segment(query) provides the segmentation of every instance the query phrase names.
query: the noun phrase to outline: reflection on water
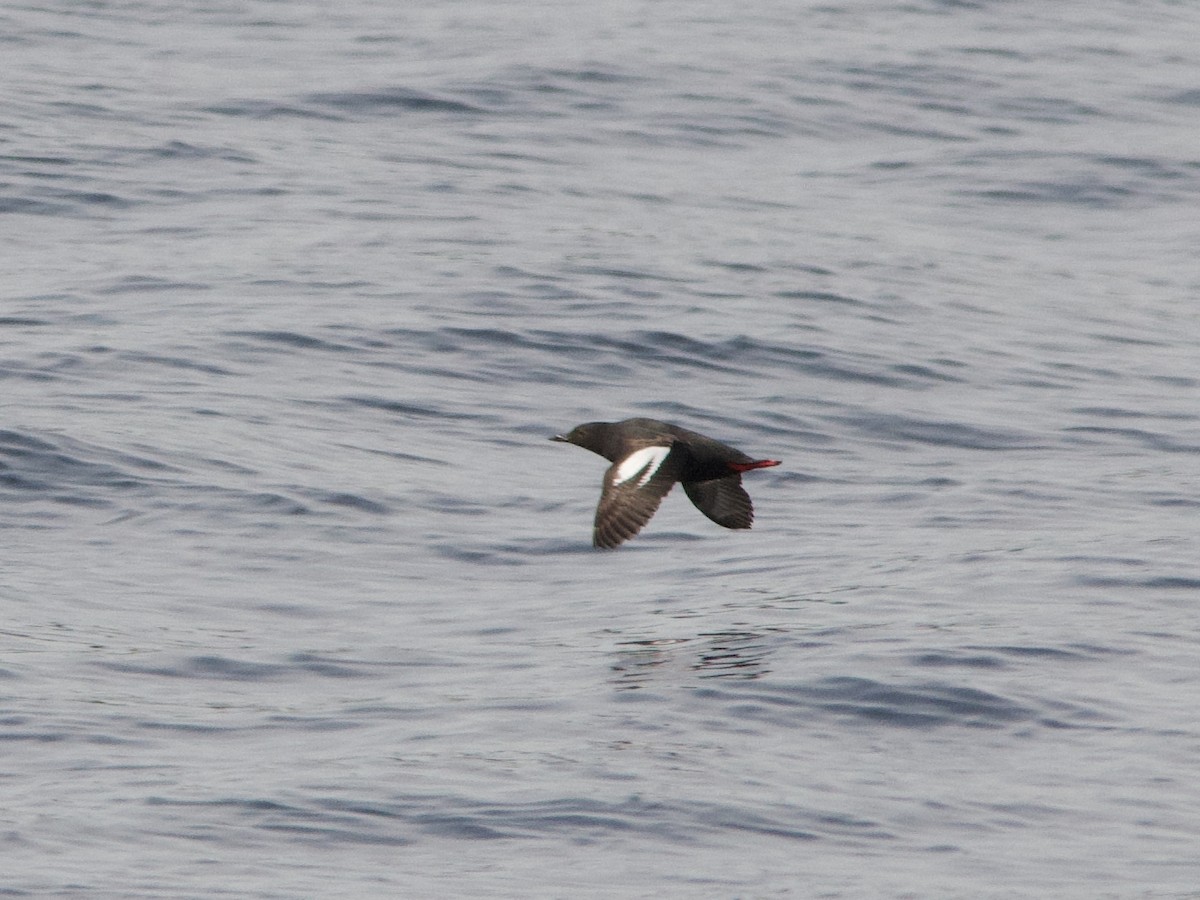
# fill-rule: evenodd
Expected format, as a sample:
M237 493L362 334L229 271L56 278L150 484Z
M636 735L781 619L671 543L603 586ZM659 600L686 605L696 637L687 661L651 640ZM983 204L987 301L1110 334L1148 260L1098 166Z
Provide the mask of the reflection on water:
M739 627L743 623L737 620L721 630L699 633L689 637L629 639L617 642L613 651L615 659L611 669L616 673L615 684L621 690L642 687L653 677L661 681L668 669L681 684L692 678L732 678L751 680L770 673L766 662L788 635L794 636L797 629L809 627L798 618L794 625L779 617L773 625L762 624L752 630ZM736 590L737 598L722 604L725 610L736 610L740 620L748 610L772 610L798 614L813 604L841 605L847 602L838 595L845 589L840 587L816 594L783 592L768 588L749 587ZM710 618L711 612L680 605L664 610L672 620L681 621Z
M611 668L617 673L616 686L621 690L638 688L665 669L687 668L701 678L729 678L754 679L769 673L766 663L772 649L768 645L772 634L786 632L781 628L767 628L755 631L739 631L733 630L700 634L693 638L632 640L618 643L616 653L617 659Z

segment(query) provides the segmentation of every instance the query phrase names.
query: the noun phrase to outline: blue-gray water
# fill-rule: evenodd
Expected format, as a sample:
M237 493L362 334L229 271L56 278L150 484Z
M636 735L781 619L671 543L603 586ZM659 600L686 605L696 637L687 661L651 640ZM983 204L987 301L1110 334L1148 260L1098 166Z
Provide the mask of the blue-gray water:
M0 259L0 764L3 894L42 897L1200 897L1200 351L1196 343L1200 289L1200 7L1186 2L554 3L113 2L8 5L0 15ZM785 464L746 476L758 512L754 531L726 532L701 517L677 489L641 536L614 553L588 546L603 459L545 438L582 421L639 415L673 420Z

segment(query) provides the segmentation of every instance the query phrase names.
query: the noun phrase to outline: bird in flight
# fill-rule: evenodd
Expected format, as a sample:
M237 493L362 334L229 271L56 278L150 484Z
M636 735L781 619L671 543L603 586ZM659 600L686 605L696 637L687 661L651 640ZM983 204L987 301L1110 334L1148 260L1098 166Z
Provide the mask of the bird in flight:
M740 480L743 472L779 465L779 459L754 459L732 447L701 434L671 424L647 418L632 418L615 423L595 422L579 425L566 434L556 435L551 440L574 444L599 454L612 463L605 474L593 529L593 546L612 549L637 534L657 510L674 483L681 482L688 497L702 513L717 524L730 529L749 529L753 521L753 505Z

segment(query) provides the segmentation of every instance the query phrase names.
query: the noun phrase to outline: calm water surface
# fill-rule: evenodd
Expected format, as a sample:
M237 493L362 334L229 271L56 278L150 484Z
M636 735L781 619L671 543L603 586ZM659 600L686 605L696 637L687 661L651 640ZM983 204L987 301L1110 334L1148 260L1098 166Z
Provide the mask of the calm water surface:
M43 897L1199 897L1200 352L1196 347L1200 182L1200 9L1188 3L681 3L173 4L17 4L0 13L0 207L6 267L0 306L0 772L5 894ZM723 532L673 494L641 536L615 553L588 546L603 460L545 438L582 421L637 415L674 420L785 464L746 476L758 513L753 532Z

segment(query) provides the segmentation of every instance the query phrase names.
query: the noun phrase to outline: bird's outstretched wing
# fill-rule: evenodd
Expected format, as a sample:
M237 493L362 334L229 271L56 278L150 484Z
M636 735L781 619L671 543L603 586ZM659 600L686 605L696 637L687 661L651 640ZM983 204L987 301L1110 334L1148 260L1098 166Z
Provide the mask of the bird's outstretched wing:
M601 496L594 521L593 545L600 548L613 548L632 537L648 522L678 479L680 460L669 442L640 448L613 463L605 473Z
M729 529L746 529L751 527L754 516L751 499L742 486L740 473L720 478L699 482L684 482L683 487L692 502L702 513L717 524Z

